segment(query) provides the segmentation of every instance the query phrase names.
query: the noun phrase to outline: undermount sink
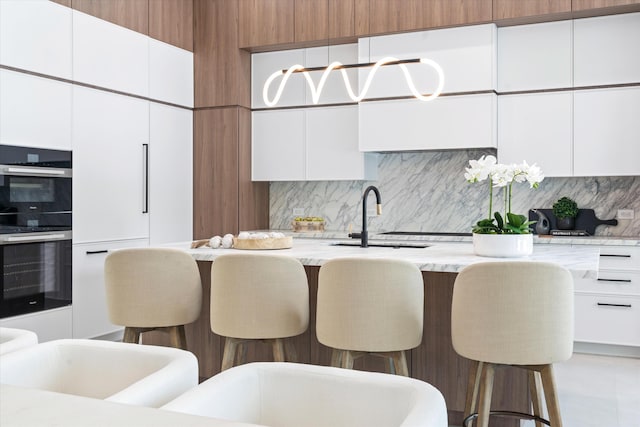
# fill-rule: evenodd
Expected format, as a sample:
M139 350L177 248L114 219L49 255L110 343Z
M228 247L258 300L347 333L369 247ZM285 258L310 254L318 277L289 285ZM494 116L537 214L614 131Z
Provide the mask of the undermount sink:
M430 245L419 243L373 243L369 242L368 247L384 247L396 249L403 248L426 248L430 246ZM330 244L333 246L343 246L360 247L362 243L354 241L355 242L340 242Z
M387 232L380 233L386 235L401 235L422 236L472 236L472 233L458 232L422 232L400 231L391 231Z

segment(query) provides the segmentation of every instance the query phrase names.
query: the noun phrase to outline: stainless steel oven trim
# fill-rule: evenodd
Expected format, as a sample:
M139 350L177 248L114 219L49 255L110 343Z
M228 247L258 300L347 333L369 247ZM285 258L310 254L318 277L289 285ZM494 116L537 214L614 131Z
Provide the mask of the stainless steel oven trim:
M61 230L63 231L47 232L19 233L11 234L0 234L0 245L7 245L23 243L33 243L63 240L72 240L72 230Z

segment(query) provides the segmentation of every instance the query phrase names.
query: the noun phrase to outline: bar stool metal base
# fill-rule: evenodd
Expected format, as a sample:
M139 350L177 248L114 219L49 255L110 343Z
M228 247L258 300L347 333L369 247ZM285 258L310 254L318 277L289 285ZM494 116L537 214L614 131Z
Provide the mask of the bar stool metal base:
M551 425L549 421L538 416L533 415L525 413L513 411L490 411L490 416L511 417L528 420L533 420L549 426ZM478 413L474 413L466 417L463 421L463 427L469 427L469 422L473 421L478 417Z

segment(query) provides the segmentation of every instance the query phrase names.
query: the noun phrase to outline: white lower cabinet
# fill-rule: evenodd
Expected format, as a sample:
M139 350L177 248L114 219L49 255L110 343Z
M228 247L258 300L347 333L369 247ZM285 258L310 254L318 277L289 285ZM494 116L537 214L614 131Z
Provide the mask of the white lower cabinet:
M391 151L424 150L497 147L497 102L495 94L478 94L474 95L446 96L427 102L412 99L406 100L362 102L359 107L359 146L361 151Z
M43 342L60 339L72 338L72 306L68 306L59 308L7 318L0 320L0 327L23 329L29 330L35 332L38 336L38 342Z
M139 240L102 242L73 245L73 338L94 338L120 330L121 326L113 325L109 320L105 294L104 275L104 262L109 250L138 247L144 247L148 245L148 239Z
M575 281L575 340L579 342L640 347L640 247L612 246L600 246L600 266L597 279L580 279Z
M377 179L377 157L359 152L358 145L358 105L347 106L263 111L252 112L252 180L257 181L341 180Z
M574 176L603 176L640 175L640 143L640 126L638 126L638 112L640 112L640 87L626 87L622 88L599 89L576 91L574 97Z
M572 176L573 154L572 148L573 142L573 96L571 92L554 92L498 96L498 157L500 162L505 164L520 163L525 160L530 164L536 163L548 177L561 177Z

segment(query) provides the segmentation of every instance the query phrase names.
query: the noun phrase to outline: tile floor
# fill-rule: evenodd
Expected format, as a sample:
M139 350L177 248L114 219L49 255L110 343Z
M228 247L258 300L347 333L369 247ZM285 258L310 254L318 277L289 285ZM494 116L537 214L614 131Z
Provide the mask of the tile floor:
M554 365L563 422L563 427L640 427L640 358L603 356L599 355L575 353L569 361ZM536 424L532 421L521 421L521 427L532 427Z

